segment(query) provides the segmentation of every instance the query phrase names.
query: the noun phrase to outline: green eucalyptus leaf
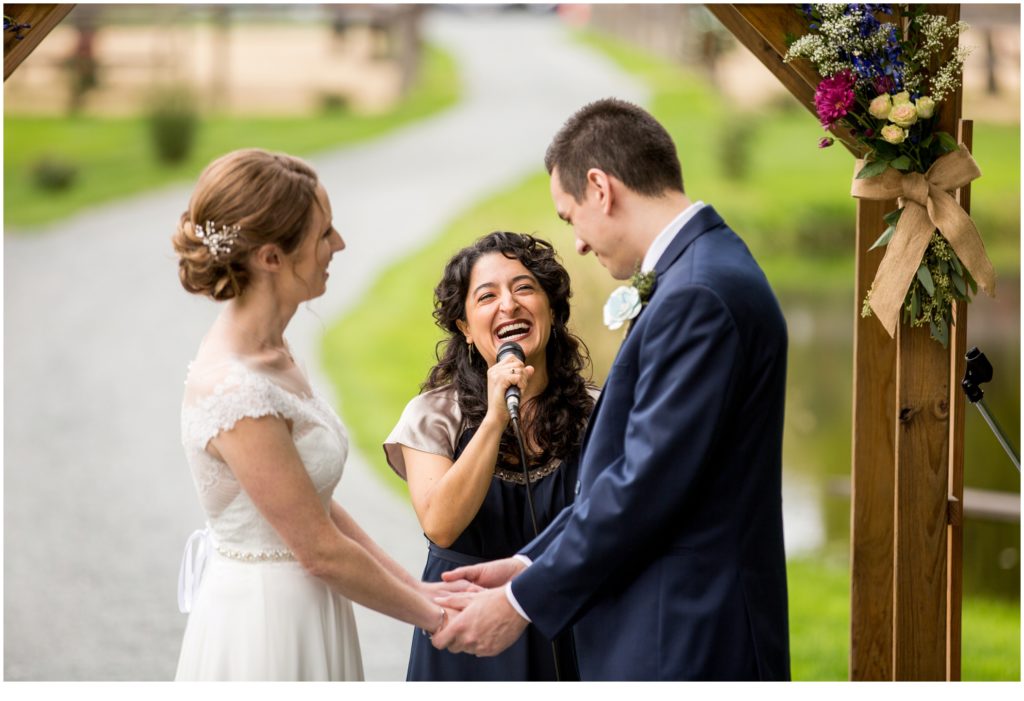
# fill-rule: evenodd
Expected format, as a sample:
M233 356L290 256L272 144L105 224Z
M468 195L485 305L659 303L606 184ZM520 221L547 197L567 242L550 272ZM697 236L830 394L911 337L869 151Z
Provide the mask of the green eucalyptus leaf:
M911 298L911 320L916 320L920 315L921 306L920 295L920 289L918 286L914 286Z
M967 289L966 284L961 275L955 270L950 271L950 276L957 291L965 298L967 297Z
M900 208L888 213L883 216L884 221L889 225L895 227L897 224L905 208Z
M886 170L889 166L889 162L885 160L874 160L865 165L856 176L856 179L866 179L880 174Z
M934 135L939 139L939 143L945 153L954 151L958 149L958 144L952 136L945 132L938 132Z
M947 324L944 319L939 319L937 322L935 321L930 322L931 330L931 337L935 340L941 343L944 348L948 346L949 337Z
M895 232L895 228L893 226L889 226L874 243L868 250L872 250L888 244Z
M950 262L953 268L959 275L963 276L963 269L958 257L954 254L951 258Z
M890 164L891 167L900 170L905 171L909 169L911 165L909 157L904 155L897 158L891 161Z
M922 264L917 271L917 277L930 296L933 296L935 289L934 282L926 264Z
M946 260L939 259L937 264L939 272L943 274L949 274L949 264Z

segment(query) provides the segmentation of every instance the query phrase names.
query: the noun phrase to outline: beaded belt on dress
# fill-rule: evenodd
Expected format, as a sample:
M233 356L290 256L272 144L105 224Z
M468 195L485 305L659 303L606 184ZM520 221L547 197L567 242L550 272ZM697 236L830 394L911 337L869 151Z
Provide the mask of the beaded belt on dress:
M225 557L239 561L250 562L295 561L295 557L288 549L279 549L257 552L246 552L224 547L215 541L208 525L205 529L194 531L187 541L179 572L178 589L178 598L179 610L183 613L189 613L199 587L210 551L212 550Z
M251 562L274 561L281 561L296 560L295 556L287 549L277 549L268 551L254 552L249 552L234 550L217 544L213 547L218 553L226 557L237 560Z

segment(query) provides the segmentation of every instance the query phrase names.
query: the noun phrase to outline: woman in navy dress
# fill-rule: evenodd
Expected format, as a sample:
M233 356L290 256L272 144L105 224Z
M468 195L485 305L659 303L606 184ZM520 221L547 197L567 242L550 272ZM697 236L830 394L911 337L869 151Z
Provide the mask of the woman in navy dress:
M389 463L408 483L413 506L430 544L423 581L440 582L442 573L464 565L512 556L535 536L525 478L504 398L507 387L518 386L522 394L521 420L536 526L541 532L574 497L579 451L596 392L581 375L590 362L584 344L568 330L570 279L549 243L527 235L495 231L452 256L435 291L435 321L448 335L420 394L410 401L384 446ZM578 679L571 634L550 642L531 626L515 645L496 657L482 658L435 649L422 631L415 631L407 676L409 681L512 681ZM511 340L521 345L526 363L510 355L497 362L498 347ZM558 676L553 649L557 650Z

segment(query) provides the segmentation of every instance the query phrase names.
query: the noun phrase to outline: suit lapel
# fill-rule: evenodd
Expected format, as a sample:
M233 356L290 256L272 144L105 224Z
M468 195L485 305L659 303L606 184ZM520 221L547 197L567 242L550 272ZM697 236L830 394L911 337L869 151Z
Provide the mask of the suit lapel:
M722 219L710 205L706 205L691 219L679 231L659 259L655 267L655 283L647 303L643 305L637 316L630 320L626 335L628 336L657 292L659 279L680 256L693 241L707 231L724 223Z

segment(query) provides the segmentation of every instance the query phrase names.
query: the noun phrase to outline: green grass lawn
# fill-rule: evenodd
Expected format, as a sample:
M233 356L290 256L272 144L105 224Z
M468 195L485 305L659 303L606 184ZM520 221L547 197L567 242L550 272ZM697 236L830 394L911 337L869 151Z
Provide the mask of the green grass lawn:
M849 566L846 557L836 561L823 558L794 560L787 563L789 591L792 674L794 680L819 681L847 679L849 666L850 584ZM962 680L967 681L1020 681L1020 605L1000 600L968 597L963 601L962 632Z
M679 146L688 192L713 204L747 240L776 287L807 292L849 290L853 276L853 202L845 194L853 165L843 150L819 151L815 145L821 129L803 109L778 111L757 119L746 177L737 181L724 177L714 147L735 124L722 100L699 80L679 69L593 35L584 38L648 81L656 91L651 110L668 126ZM616 284L593 258L576 256L570 229L555 217L546 174L541 172L453 217L432 242L392 266L367 290L363 302L330 327L323 346L325 366L341 400L341 410L355 443L391 488L407 498L407 489L384 462L381 444L435 361L435 345L442 335L432 321L432 293L446 261L459 248L497 228L536 234L554 243L573 279L573 326L591 349L595 379L601 383L622 337L601 326L601 306ZM805 559L789 563L792 668L795 680L845 680L848 676L849 634L849 570L845 555L838 563L823 559ZM1019 216L1018 130L977 124L975 146L989 183L974 188L974 207L996 231L986 242L999 270L1019 268L1018 226ZM1019 603L970 598L964 602L963 675L965 679L1020 679ZM372 404L357 400L374 395Z
M211 159L236 148L255 147L304 155L373 138L401 126L443 110L457 102L460 89L456 66L451 56L436 47L426 47L419 82L394 109L385 114L368 116L339 112L325 112L314 116L281 118L212 116L201 121L196 143L188 159L172 167L159 163L153 154L147 130L149 125L143 117L117 118L77 118L6 115L4 119L4 227L28 228L52 222L87 207L178 181L191 181ZM33 184L29 171L38 158L49 155L66 161L78 167L77 179L69 189L55 193L43 191Z

